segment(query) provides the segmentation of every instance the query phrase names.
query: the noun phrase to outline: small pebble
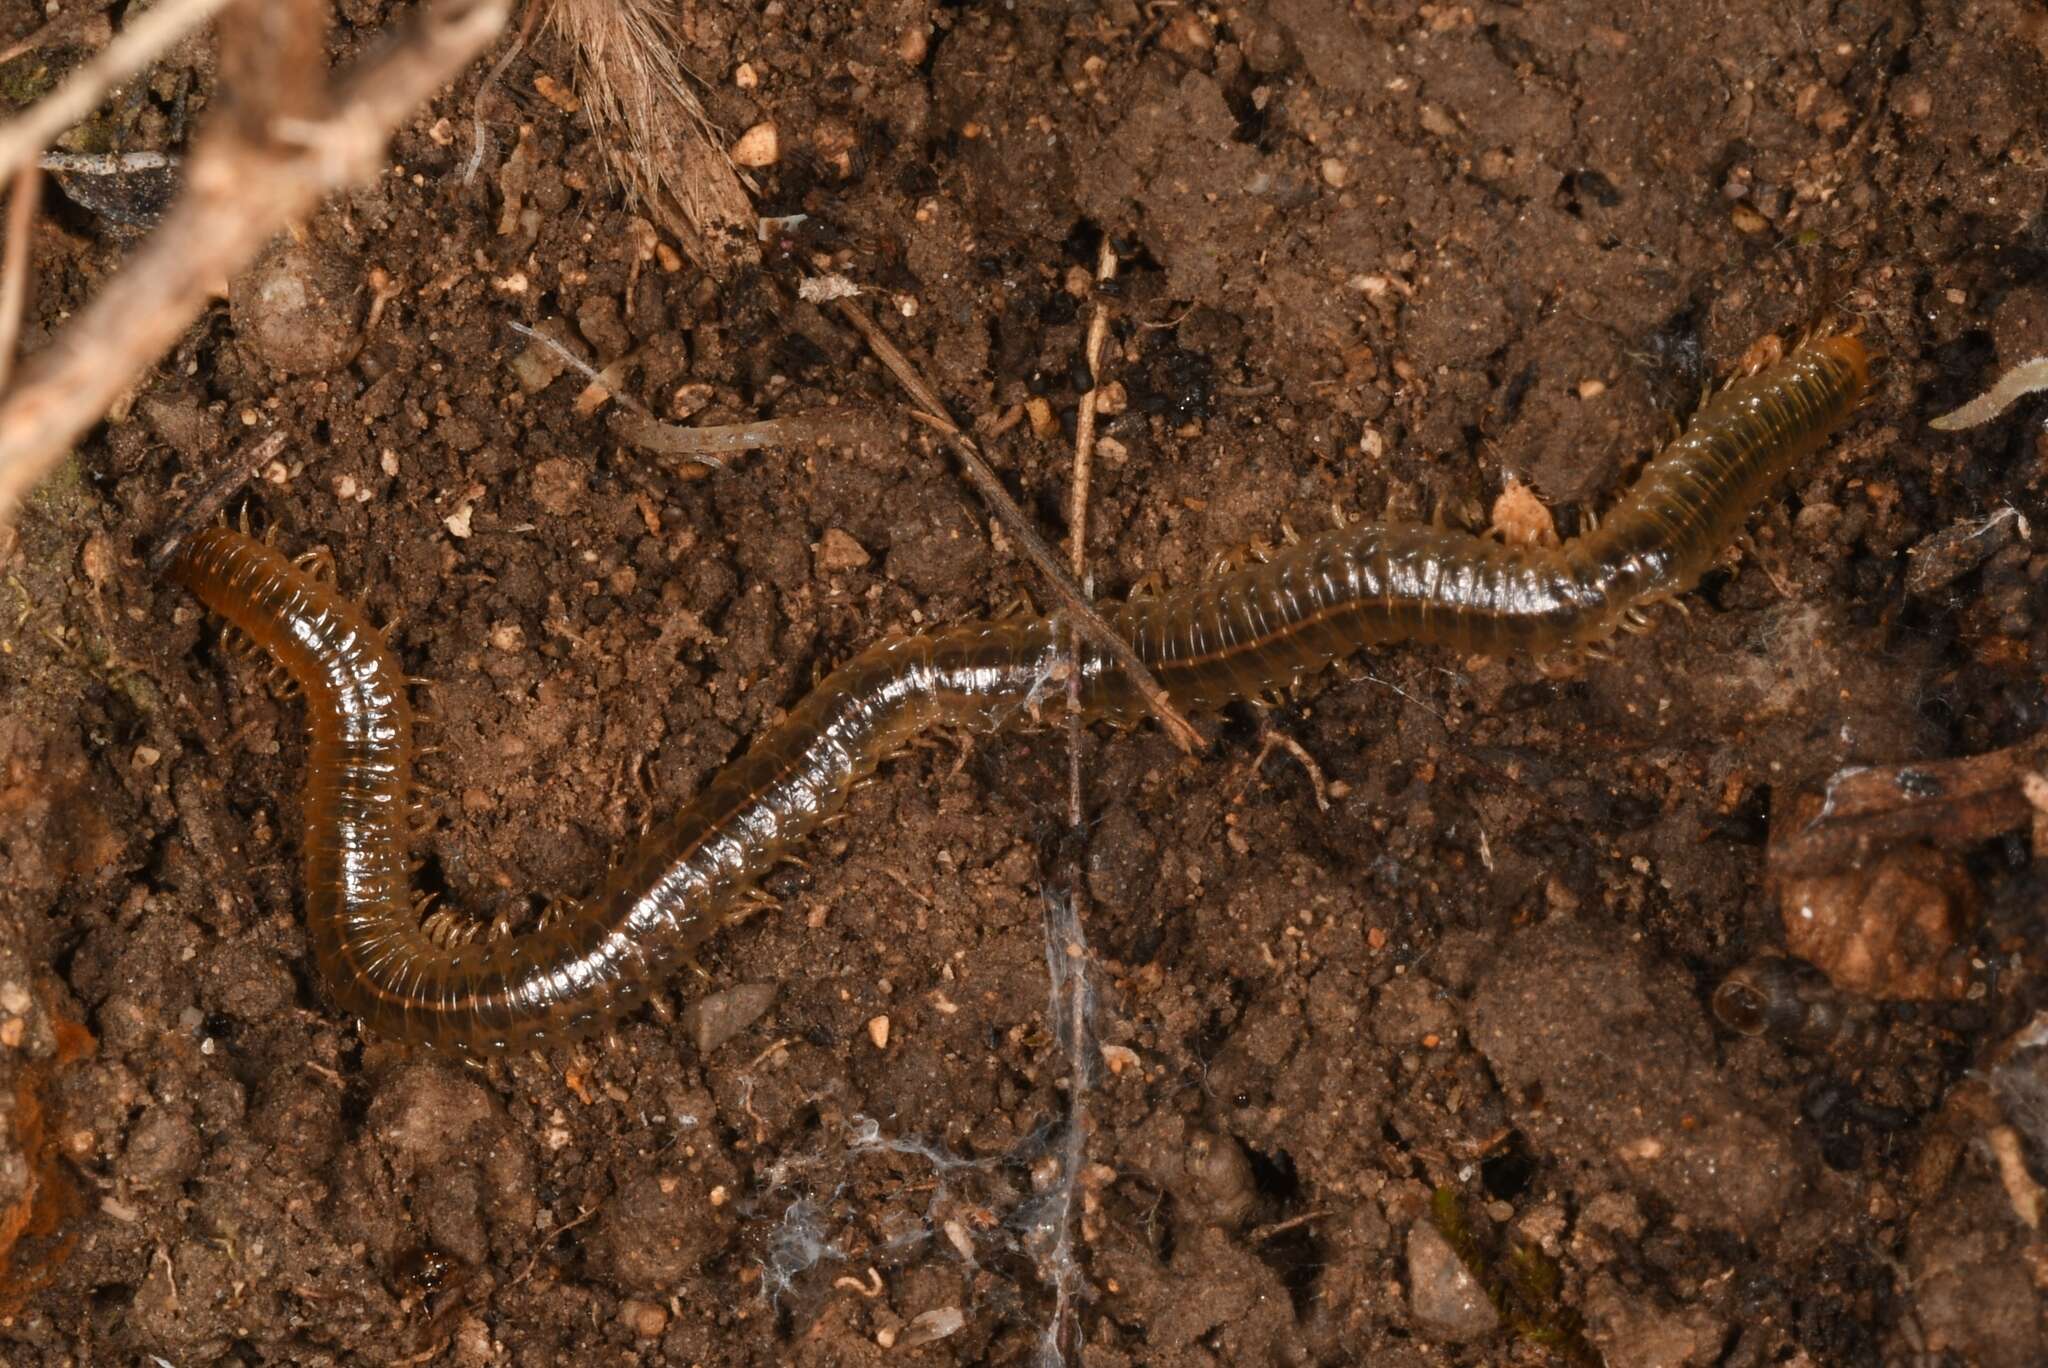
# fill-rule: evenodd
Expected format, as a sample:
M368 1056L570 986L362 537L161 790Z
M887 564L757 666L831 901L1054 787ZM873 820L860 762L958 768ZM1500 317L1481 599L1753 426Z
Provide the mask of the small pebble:
M1737 230L1748 235L1760 234L1770 227L1768 220L1753 208L1745 204L1738 203L1731 209L1731 221Z
M620 1305L620 1320L637 1338L650 1339L660 1336L667 1327L669 1316L667 1311L659 1305L636 1298L629 1298Z
M1034 395L1025 401L1025 409L1034 435L1042 439L1050 438L1059 431L1058 420L1049 402L1042 396Z
M867 1021L867 1032L871 1041L878 1050L886 1048L890 1038L891 1024L888 1015L878 1015Z
M746 130L730 149L730 156L735 165L748 168L763 168L774 165L779 161L779 137L775 124L763 121Z
M750 1026L769 1010L775 1000L776 986L772 983L739 984L709 995L690 1004L682 1013L684 1027L691 1035L700 1056L708 1056Z
M1465 1268L1440 1232L1425 1221L1412 1226L1407 1243L1407 1257L1410 1310L1419 1330L1434 1340L1454 1342L1476 1339L1492 1333L1498 1326L1499 1316L1476 1278Z
M872 559L864 547L848 533L838 528L829 528L823 535L815 549L816 565L819 572L829 574L860 569L868 565Z
M958 1306L949 1306L924 1312L913 1318L908 1331L900 1340L903 1347L912 1348L947 1338L962 1329L966 1323L964 1314Z
M270 369L296 375L317 375L345 365L358 351L365 304L364 278L360 262L311 240L301 242L285 234L252 266L229 282L229 312L239 343Z

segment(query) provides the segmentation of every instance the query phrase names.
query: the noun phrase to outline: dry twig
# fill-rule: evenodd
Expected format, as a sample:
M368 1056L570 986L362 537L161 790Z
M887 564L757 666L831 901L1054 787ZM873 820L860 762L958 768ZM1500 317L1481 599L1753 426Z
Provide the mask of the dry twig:
M246 443L236 450L198 493L192 496L172 521L145 563L152 574L160 574L167 568L182 542L207 524L247 481L282 452L289 436L288 430L280 428Z
M305 114L258 121L249 108L205 133L187 161L186 190L154 235L115 280L22 370L18 384L0 400L0 524L9 521L29 485L102 415L133 378L176 340L226 277L253 257L283 224L309 214L328 193L380 171L388 132L464 68L504 26L511 0L446 0L423 13L410 33L329 84L299 72L300 84L315 93L310 102L294 96L285 109L304 108ZM259 40L236 25L223 32L224 47ZM39 135L14 140L31 157L43 142ZM143 17L153 21L182 6L162 6Z
M834 306L860 332L876 355L924 409L910 415L939 433L953 449L969 479L1050 584L1077 628L1118 662L1170 736L1186 751L1199 750L1205 743L1200 733L1174 708L1163 688L1134 650L1108 624L1090 604L981 455L975 444L946 415L946 407L912 364L853 299L839 299Z
M723 466L725 457L761 449L792 446L820 439L849 436L848 430L873 416L859 410L843 410L740 423L691 427L663 422L642 413L619 413L610 422L612 433L629 446L656 455L683 457L711 468Z
M4 256L0 261L0 393L4 391L12 372L27 300L31 235L41 180L39 168L32 164L22 167L15 176L8 208Z
M1090 974L1092 956L1074 900L1047 891L1044 915L1045 949L1050 982L1049 1019L1068 1072L1068 1114L1048 1146L1057 1168L1053 1180L1024 1223L1026 1246L1034 1256L1041 1277L1053 1286L1054 1308L1040 1336L1035 1362L1042 1368L1056 1368L1067 1361L1066 1348L1075 1328L1075 1306L1085 1285L1074 1254L1075 1230L1080 1214L1088 1125L1087 1097L1093 1082L1096 1045L1094 1030L1095 993Z
M1957 851L2034 822L2036 810L2029 798L2029 778L2048 768L2048 732L2010 748L1962 758L1840 770L1829 779L1822 794L1800 793L1781 806L1782 819L1775 818L1766 864L1773 877L1782 878L1866 867L1886 849L1917 841Z
M1073 576L1082 593L1092 597L1086 562L1087 523L1098 403L1101 386L1101 360L1107 336L1109 316L1107 301L1099 295L1095 302L1084 351L1091 387L1080 399L1076 430L1074 468L1070 511L1071 545L1070 550ZM1082 759L1083 742L1079 703L1080 670L1075 668L1070 672L1067 726L1069 749L1069 826L1079 832L1084 822ZM1105 283L1115 278L1118 262L1111 238L1106 233L1100 247L1096 280ZM1068 635L1068 660L1079 663L1079 634L1070 627Z
M1246 783L1258 773L1268 755L1276 748L1284 750L1301 764L1311 784L1313 796L1319 811L1328 812L1330 808L1327 783L1319 765L1301 744L1262 716L1260 720L1261 746L1246 774ZM1237 792L1241 793L1245 784L1240 784Z

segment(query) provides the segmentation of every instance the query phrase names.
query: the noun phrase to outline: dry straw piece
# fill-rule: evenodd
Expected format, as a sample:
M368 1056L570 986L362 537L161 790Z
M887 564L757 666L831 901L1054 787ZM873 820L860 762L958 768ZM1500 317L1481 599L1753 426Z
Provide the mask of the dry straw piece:
M679 61L674 0L552 0L547 21L576 53L576 85L594 132L605 147L612 166L631 194L704 265L715 268L750 259L754 253L754 207Z

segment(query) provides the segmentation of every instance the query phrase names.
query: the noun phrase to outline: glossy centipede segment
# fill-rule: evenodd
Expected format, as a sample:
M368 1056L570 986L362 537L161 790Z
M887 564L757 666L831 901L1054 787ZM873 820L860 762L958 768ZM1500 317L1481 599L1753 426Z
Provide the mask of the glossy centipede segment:
M939 724L986 731L1065 704L1067 663L1058 621L968 625L877 645L853 658L606 874L597 890L528 933L468 938L420 916L408 887L413 747L405 677L379 631L322 580L238 533L217 528L194 537L176 560L174 576L269 654L305 691L310 739L305 820L306 912L320 973L337 1005L380 1032L454 1050L484 1050L595 1029L634 1005L738 912L744 893L796 842L837 809L855 783L918 732ZM1466 533L1408 526L1352 526L1291 548L1269 563L1116 609L1110 617L1183 708L1202 710L1292 685L1309 672L1374 643L1439 643L1470 652L1539 652L1604 639L1638 610L1688 590L1734 537L1763 495L1848 419L1869 388L1869 352L1852 336L1810 341L1760 373L1738 379L1706 402L1684 434L1652 461L1598 529L1554 549L1509 546ZM1086 717L1137 720L1143 704L1101 651L1081 652L1079 702Z

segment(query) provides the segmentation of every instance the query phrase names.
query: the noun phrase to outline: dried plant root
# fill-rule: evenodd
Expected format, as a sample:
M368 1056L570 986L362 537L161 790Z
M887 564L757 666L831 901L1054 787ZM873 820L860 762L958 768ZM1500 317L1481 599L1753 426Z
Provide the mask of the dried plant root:
M716 270L754 257L754 207L678 60L674 0L551 0L547 20L576 53L576 86L593 129L628 192L703 265Z

